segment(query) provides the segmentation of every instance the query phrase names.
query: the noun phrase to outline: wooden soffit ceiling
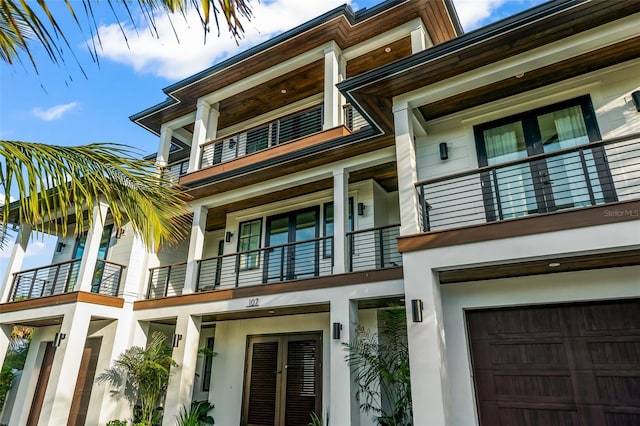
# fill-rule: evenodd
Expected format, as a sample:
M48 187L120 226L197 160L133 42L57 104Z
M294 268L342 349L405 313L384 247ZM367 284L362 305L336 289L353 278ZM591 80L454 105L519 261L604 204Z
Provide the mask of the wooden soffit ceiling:
M228 66L206 72L199 78L191 82L184 81L166 89L167 93L178 102L153 112L134 121L159 133L161 123L175 119L195 111L197 99L248 77L259 73L308 51L312 48L334 41L342 50L379 35L413 19L420 18L424 23L430 38L434 44L439 44L456 36L456 31L453 26L444 0L407 0L354 24L350 23L345 15L341 14L299 33L270 48L266 48L255 54Z
M391 109L391 98L523 53L631 15L640 12L640 0L593 0L575 5L560 12L542 18L532 19L526 23L512 24L508 29L487 27L486 36L479 30L426 50L381 69L365 83L361 81L350 93L373 117L387 132L393 128L393 117ZM535 88L638 57L640 48L637 37L594 52L578 56L528 73L521 79L512 78L472 91L454 96L420 108L426 119L431 119L482 103Z

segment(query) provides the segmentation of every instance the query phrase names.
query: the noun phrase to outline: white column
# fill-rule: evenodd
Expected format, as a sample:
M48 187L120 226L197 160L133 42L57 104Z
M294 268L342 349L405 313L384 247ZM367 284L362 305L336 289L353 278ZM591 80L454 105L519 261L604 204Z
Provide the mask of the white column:
M25 255L32 230L29 225L22 225L19 230L8 262L4 278L2 290L0 292L0 303L4 303L8 302L11 296L11 292L13 283L13 277L15 273L20 271Z
M96 264L105 222L108 210L108 205L102 202L99 202L94 208L92 213L93 217L93 223L87 233L86 241L78 273L78 281L76 284L75 290L87 292L91 292Z
M341 424L360 425L359 405L356 396L357 387L354 381L354 375L351 368L345 359L347 352L342 343L348 343L356 336L355 329L358 318L357 303L347 298L330 301L330 391L329 418ZM333 323L339 323L342 327L339 339L333 339Z
M2 324L4 325L0 325L0 366L2 366L6 356L9 346L11 339L12 325L6 325Z
M427 48L426 42L425 31L424 27L420 24L418 27L411 31L411 40L412 54L414 54L424 50Z
M173 135L173 129L169 128L165 123L161 127L160 142L159 149L157 155L156 162L159 167L163 167L167 166L169 160L169 156L171 144L171 140Z
M67 423L82 358L91 318L91 304L76 304L74 310L64 316L60 331L67 336L61 340L61 345L56 350L44 399L42 411L38 425L63 425Z
M216 103L211 106L209 113L206 136L206 140L212 140L217 138L218 122L220 113L219 110L219 103Z
M178 315L176 327L176 333L182 336L177 348L174 348L172 356L178 365L171 368L171 374L167 390L167 397L165 402L163 420L163 425L170 426L175 425L176 419L182 407L189 407L191 402L193 386L196 369L200 331L201 321L201 317L195 317L188 314Z
M23 371L18 386L16 394L16 402L13 406L9 422L10 426L26 425L30 411L36 385L42 363L46 345L43 345L43 334L40 327L36 327L32 336Z
M217 127L217 119L218 115L217 108L217 104L213 106L213 108L216 112L212 113L212 106L203 100L199 100L197 104L196 118L194 124L194 129L192 141L190 158L188 172L193 172L199 170L202 152L202 146L207 140L212 131L215 136L215 131L210 128ZM215 123L210 122L211 117L215 117Z
M324 123L323 130L334 128L342 123L342 105L340 93L336 86L341 81L341 50L335 43L325 49L324 99Z
M400 235L408 235L420 232L418 209L419 204L415 184L417 181L417 171L415 145L412 128L410 111L406 105L401 109L394 109L397 169L401 224Z
M349 172L343 169L333 171L334 189L334 198L333 202L334 216L334 234L333 251L334 261L333 273L335 274L348 272L348 251L346 235L348 227L348 190Z
M416 252L403 255L403 259L409 352L410 361L411 383L414 419L419 419L419 424L430 425L449 425L448 400L448 384L444 335L444 329L439 284L434 272L425 261L424 254ZM423 302L423 322L413 322L411 300L418 299Z
M191 231L190 241L187 259L187 263L185 277L185 284L183 290L183 294L192 293L196 291L196 283L198 276L198 260L202 259L204 248L204 243L206 223L208 211L208 207L205 206L201 206L194 209L193 221Z

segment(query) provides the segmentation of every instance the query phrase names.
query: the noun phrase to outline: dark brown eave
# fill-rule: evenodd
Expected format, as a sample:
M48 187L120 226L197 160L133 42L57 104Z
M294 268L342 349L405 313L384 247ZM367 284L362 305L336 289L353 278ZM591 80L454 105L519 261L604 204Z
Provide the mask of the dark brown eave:
M459 25L449 0L418 0L392 1L388 0L368 13L353 15L347 7L338 8L300 26L229 60L166 88L165 91L169 97L166 101L130 117L136 123L159 135L161 124L195 111L197 99L250 76L257 74L303 53L309 50L310 46L317 47L333 41L342 49L346 49L361 42L381 34L413 19L420 18L424 23L430 38L435 45L456 36Z
M369 115L380 128L388 132L393 128L393 114L390 107L392 98L529 51L625 17L640 12L640 2L633 0L621 0L613 2L606 0L557 0L549 2L497 23L480 29L341 83L339 87L350 101ZM424 106L420 109L428 120L504 97L530 90L635 58L640 57L640 42L635 38L593 52L575 57L528 73L521 79L511 78Z

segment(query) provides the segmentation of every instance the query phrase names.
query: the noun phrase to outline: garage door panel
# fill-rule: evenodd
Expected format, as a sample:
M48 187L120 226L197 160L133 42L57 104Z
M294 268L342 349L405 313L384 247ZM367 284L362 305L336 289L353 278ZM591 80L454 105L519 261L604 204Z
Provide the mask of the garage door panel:
M568 405L541 406L534 404L513 404L492 402L482 403L481 412L481 424L492 425L496 424L496 418L501 425L534 426L540 425L557 426L581 426L580 418L575 407Z
M523 367L539 369L563 369L567 367L568 361L564 342L557 340L555 341L532 341L512 342L508 343L493 341L478 341L475 343L474 358L475 366L480 369L490 368L511 369L519 369Z
M497 309L467 312L468 328L480 420L483 425L550 425L554 424L605 425L640 425L640 349L640 300L628 301Z
M470 312L470 314L476 316L478 321L470 322L470 331L473 338L481 340L496 337L508 337L516 339L524 339L531 338L533 335L537 337L552 337L562 335L562 322L559 313L554 309L511 309L498 312L486 312L480 311Z

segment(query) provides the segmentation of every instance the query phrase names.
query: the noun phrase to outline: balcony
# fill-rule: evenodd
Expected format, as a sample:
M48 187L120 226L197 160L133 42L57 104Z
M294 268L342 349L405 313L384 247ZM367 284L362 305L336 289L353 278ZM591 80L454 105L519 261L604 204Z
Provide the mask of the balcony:
M18 301L62 294L75 291L79 276L81 258L27 270L14 274L11 291L9 297L9 302ZM91 292L104 295L118 296L122 277L125 266L104 260L98 260L94 271Z
M346 127L352 132L356 132L365 127L370 125L359 112L349 104L345 104L343 108L344 122Z
M234 134L211 142L203 146L200 164L201 169L237 159L275 146L282 145L318 132L322 131L322 106L318 106L281 118L246 131Z
M640 135L632 135L534 156L524 159L424 181L416 184L419 200L423 231L428 232L501 221L559 211L638 199L640 194Z
M199 260L196 287L196 291L205 291L259 285L333 275L334 257L333 236L328 236L310 240L274 246ZM397 249L396 238L399 234L399 224L353 232L347 234L350 272L373 270L402 266L402 259ZM181 295L185 280L186 262L150 269L147 299Z

